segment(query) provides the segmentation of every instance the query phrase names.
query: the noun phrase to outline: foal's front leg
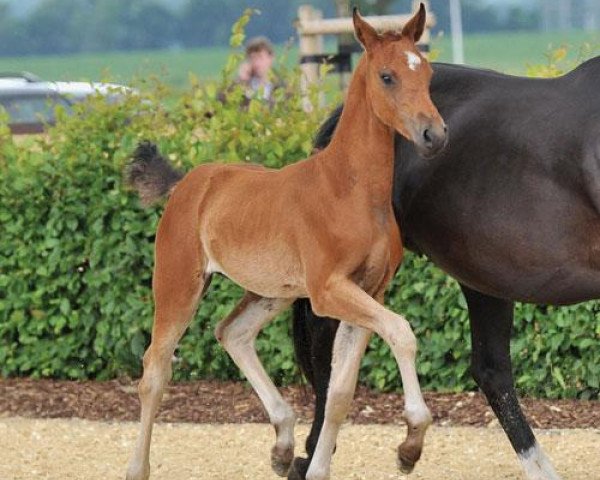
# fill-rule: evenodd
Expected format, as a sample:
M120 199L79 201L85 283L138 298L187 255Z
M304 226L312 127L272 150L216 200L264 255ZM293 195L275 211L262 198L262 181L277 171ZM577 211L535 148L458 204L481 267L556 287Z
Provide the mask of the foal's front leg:
M248 292L228 317L217 325L215 334L218 340L222 344L236 364L244 374L260 398L276 431L276 442L271 452L271 465L274 471L280 476L286 476L294 457L294 437L295 415L292 409L282 397L262 366L255 349L255 339L262 327L290 305L294 299L273 299L261 297L252 293Z
M406 319L386 309L356 285L346 278L337 278L328 280L326 287L314 291L318 294L311 297L314 310L319 316L330 316L374 332L381 336L390 346L399 366L403 384L405 400L404 416L408 425L407 439L398 447L398 457L400 469L406 473L411 471L421 455L425 433L432 420L431 415L423 400L415 367L416 339ZM359 361L347 358L351 355L355 355L359 348L365 349L361 343L362 337L358 331L345 329L340 339L340 332L336 335L333 358L331 378L327 401L324 425L311 464L307 473L307 480L325 480L329 478L329 466L339 426L345 417L355 386L355 380L350 389L346 380L356 379Z

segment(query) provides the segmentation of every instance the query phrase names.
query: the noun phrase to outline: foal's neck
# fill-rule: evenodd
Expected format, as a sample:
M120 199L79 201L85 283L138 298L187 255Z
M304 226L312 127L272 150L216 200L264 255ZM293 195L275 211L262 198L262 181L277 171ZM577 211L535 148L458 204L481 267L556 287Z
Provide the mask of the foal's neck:
M367 94L366 86L367 60L364 54L353 75L340 119L330 144L324 152L325 160L339 189L348 192L365 191L374 205L388 205L391 201L394 149L394 130L380 121L374 112Z

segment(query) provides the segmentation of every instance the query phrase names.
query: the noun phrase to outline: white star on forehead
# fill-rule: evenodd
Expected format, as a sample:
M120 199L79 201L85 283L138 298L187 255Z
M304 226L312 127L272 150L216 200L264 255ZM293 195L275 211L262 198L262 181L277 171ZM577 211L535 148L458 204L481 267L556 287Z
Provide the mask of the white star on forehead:
M407 55L408 65L411 70L415 71L421 63L421 61L420 57L416 54L410 51L405 51L406 57Z

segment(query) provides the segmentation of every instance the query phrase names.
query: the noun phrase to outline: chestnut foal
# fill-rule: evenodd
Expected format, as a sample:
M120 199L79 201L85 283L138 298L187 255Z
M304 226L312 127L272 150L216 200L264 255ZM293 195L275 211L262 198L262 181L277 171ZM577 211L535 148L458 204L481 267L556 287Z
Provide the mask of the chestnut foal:
M432 70L415 46L426 24L423 5L400 33L379 34L354 11L355 34L366 50L354 73L343 112L333 140L327 148L308 159L275 171L255 166L206 164L197 167L181 179L150 143L140 144L128 175L146 203L171 193L156 234L154 284L155 315L151 343L144 357L144 373L139 386L141 405L141 430L126 478L136 480L149 478L149 449L153 422L166 382L170 379L172 354L192 317L213 273L222 273L248 291L239 305L216 327L216 336L247 378L262 401L277 434L271 454L272 467L278 475L285 476L293 459L295 416L265 372L255 352L254 341L260 329L299 297L308 297L318 315L334 317L346 322L337 335L325 423L307 479L326 479L337 433L350 405L357 378L359 363L372 330L389 343L399 364L405 392L408 435L398 454L406 469L410 469L420 456L424 434L432 419L422 397L415 368L416 340L406 319L382 307L384 290L399 265L403 249L391 205L394 134L396 130L413 142L424 156L432 156L445 145L446 128L428 93Z

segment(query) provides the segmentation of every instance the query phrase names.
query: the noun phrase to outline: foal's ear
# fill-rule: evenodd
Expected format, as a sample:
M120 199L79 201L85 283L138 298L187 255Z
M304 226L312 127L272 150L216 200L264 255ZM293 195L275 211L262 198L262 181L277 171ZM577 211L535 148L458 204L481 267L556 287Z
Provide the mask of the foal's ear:
M412 39L416 44L420 39L425 29L426 17L426 10L424 4L420 2L420 6L419 10L404 26L401 34Z
M355 35L357 39L363 46L367 51L379 40L379 36L374 28L363 19L358 11L358 7L353 7L353 20Z

